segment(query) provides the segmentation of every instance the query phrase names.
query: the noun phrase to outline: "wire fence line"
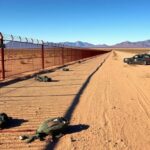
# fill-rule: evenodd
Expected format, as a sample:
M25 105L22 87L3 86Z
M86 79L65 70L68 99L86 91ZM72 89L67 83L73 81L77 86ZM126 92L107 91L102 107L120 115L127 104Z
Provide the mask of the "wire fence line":
M59 43L45 42L41 40L37 40L30 38L23 38L19 36L8 35L0 33L0 80L4 80L7 78L21 75L23 73L34 71L40 71L50 67L59 66L75 61L86 58L91 57L105 53L107 52L105 51L101 51L93 49L74 47L67 46L63 44Z

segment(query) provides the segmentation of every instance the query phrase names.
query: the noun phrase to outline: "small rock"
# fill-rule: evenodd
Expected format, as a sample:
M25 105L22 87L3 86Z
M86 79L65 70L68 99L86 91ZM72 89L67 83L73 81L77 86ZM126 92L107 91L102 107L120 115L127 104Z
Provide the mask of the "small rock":
M75 142L76 140L76 138L75 140L72 136L71 138L71 142Z
M115 142L114 147L116 147L118 143L116 143Z
M116 109L116 106L115 106L111 109Z
M123 139L121 139L121 142L123 142Z
M111 141L112 140L108 140L109 144Z

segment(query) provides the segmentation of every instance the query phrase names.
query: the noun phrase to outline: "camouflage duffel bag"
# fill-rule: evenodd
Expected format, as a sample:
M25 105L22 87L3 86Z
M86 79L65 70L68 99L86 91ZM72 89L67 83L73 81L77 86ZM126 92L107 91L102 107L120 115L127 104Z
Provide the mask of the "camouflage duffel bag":
M28 144L29 143L37 139L42 140L40 141L45 140L45 137L49 135L53 138L51 139L54 140L56 138L58 138L62 136L63 134L63 132L69 124L69 121L66 119L62 117L58 117L56 118L49 119L42 123L36 131L36 133L34 135L30 136L24 135L19 137L21 140L25 140Z
M41 76L37 75L35 78L35 80L42 82L51 82L52 80L52 79L46 76Z

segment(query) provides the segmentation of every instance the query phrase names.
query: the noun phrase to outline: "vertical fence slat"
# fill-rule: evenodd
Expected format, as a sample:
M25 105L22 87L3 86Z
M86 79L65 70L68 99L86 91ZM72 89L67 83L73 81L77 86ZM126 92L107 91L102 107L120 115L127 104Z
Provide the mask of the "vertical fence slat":
M46 68L45 67L45 66L44 63L45 65L44 59L45 55L44 57L44 46L43 42L41 48L41 52L42 64L42 69Z
M64 47L62 47L62 65L64 65Z
M1 64L2 72L1 70L2 74L1 77L2 75L2 80L6 79L5 78L5 70L4 57L4 42L2 33L0 33L0 46L1 60Z

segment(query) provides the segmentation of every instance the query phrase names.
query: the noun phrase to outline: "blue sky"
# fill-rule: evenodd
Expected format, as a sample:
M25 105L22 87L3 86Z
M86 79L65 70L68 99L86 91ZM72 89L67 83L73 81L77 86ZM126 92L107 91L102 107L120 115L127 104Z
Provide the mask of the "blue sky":
M0 12L1 16L0 25L0 31L7 34L12 34L41 39L52 42L75 41L83 41L92 43L97 44L113 44L128 40L131 41L137 41L150 39L150 1L146 0L1 0L0 5Z

